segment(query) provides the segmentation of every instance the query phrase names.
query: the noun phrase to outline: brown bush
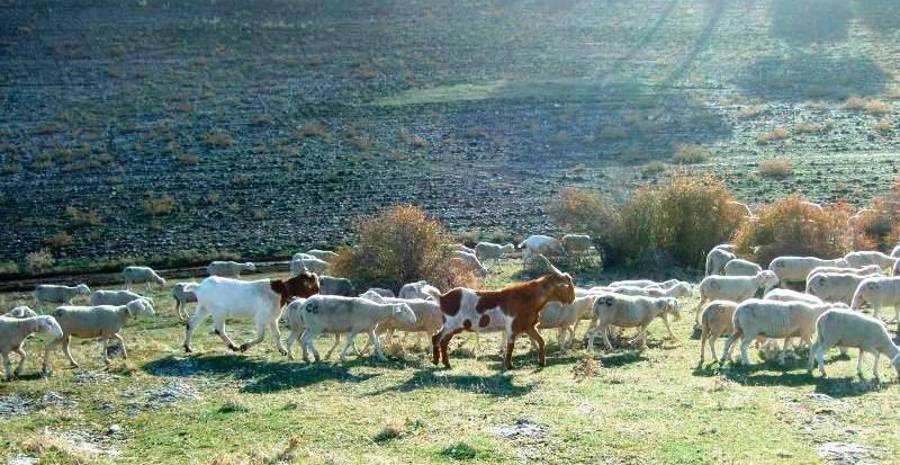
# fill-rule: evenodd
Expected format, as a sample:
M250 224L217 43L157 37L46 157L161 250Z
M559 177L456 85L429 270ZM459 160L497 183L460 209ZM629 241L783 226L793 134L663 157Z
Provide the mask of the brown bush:
M900 178L898 178L890 192L884 195L875 197L866 208L853 223L855 236L854 241L854 248L858 250L871 249L877 249L889 252L896 244L900 243Z
M749 256L765 267L774 258L784 255L816 256L823 258L841 257L852 249L853 235L847 226L847 222L850 215L849 209L846 205L828 206L821 211L802 204L804 199L796 194L779 200L762 208L759 212L757 220L744 223L737 233L734 241L740 254Z
M681 144L676 147L675 153L672 159L674 163L683 164L693 164L702 163L708 160L712 153L706 148L701 145L693 144Z
M65 231L61 231L50 236L44 239L44 244L51 247L64 247L72 244L74 241L73 237Z
M773 158L760 162L758 170L761 176L770 178L781 179L788 177L793 173L793 165L791 161L785 158Z
M616 206L596 192L587 189L565 188L545 208L552 221L566 232L588 234L594 239L596 245L601 252L605 265L614 264L619 258L612 246L612 240L618 230L621 218Z
M339 255L332 264L332 269L335 274L348 277L359 285L388 287L396 289L405 283L424 279L444 290L457 286L478 286L478 280L473 274L462 271L452 266L450 261L452 250L449 246L452 240L439 221L428 217L422 209L414 206L397 206L370 217L359 220L355 226L355 246L339 248Z
M625 205L621 214L621 223L613 239L613 246L632 261L641 262L647 257L655 257L651 263L664 264L667 260L663 255L667 256L677 264L693 267L702 267L707 251L716 245L727 241L742 222L745 213L731 203L734 199L722 181L710 176L689 176L682 172L669 182L661 186L638 190Z
M175 201L173 197L167 194L159 196L153 196L146 198L143 202L143 208L146 214L155 216L170 214L175 208Z

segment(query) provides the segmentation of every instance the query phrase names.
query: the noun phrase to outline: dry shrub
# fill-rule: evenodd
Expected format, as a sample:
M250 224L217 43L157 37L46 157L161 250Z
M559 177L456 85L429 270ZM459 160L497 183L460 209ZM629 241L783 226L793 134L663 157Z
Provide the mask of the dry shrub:
M586 189L565 188L545 208L547 213L555 224L567 232L587 234L593 238L596 246L601 251L605 266L614 263L619 259L612 246L612 239L619 227L621 219L617 207L610 201L604 198L597 192Z
M327 138L328 134L327 128L319 121L309 121L295 129L295 136L300 139L311 138Z
M896 244L900 243L900 178L898 178L890 192L884 195L875 197L862 213L852 223L854 227L854 246L855 250L878 249L889 252Z
M782 127L775 127L772 131L759 134L757 138L757 143L762 144L766 144L773 141L783 140L789 138L790 134L788 130Z
M625 205L621 214L621 226L614 237L614 246L630 259L640 262L646 257L653 257L649 264L664 264L664 256L670 257L675 263L692 267L702 267L707 251L716 245L727 241L742 222L744 215L740 208L731 203L734 199L723 182L711 176L690 176L681 172L669 182L657 187L639 189Z
M74 241L73 237L65 231L61 231L44 239L44 244L51 247L63 247L71 245Z
M774 158L761 162L759 165L759 174L764 177L779 179L785 178L789 176L793 173L793 165L791 161L785 158Z
M829 206L820 211L803 204L804 199L797 195L792 195L765 206L758 212L758 220L745 222L738 231L734 241L740 253L751 257L758 263L766 267L772 259L782 255L815 256L826 258L841 257L852 249L852 233L847 226L850 211L846 205Z
M74 225L90 225L95 226L103 224L98 210L81 210L74 206L66 206L65 212L67 216Z
M175 201L173 197L167 194L164 194L160 196L151 196L146 198L143 202L143 208L145 213L155 216L170 214L175 209Z
M887 118L883 118L873 124L873 129L877 132L883 135L887 135L893 133L893 124L891 120Z
M53 266L55 260L49 250L41 250L34 252L28 253L25 258L26 267L29 272L37 272L46 270Z
M752 105L745 107L741 108L737 113L737 117L744 119L753 118L763 113L764 107L760 105Z
M411 206L396 206L371 217L362 218L354 225L356 246L339 248L339 255L332 264L332 269L338 276L345 276L366 287L375 286L398 289L404 283L425 279L436 286L443 289L458 285L477 286L477 279L470 273L465 273L452 266L450 261L452 250L449 246L452 240L439 221L428 217L422 208Z
M230 147L233 143L233 139L227 132L221 131L210 131L203 135L203 144L211 148L225 148Z
M709 150L701 145L693 144L681 144L676 147L676 150L672 160L676 163L681 164L693 164L702 163L706 161L710 158L711 154Z

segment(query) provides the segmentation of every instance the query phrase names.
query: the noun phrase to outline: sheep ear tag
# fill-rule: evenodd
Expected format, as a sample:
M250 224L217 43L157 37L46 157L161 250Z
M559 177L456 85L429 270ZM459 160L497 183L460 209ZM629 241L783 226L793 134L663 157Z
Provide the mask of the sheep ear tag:
M611 306L613 302L613 298L611 297L606 297L604 300L604 304L607 306Z
M824 276L820 276L818 282L820 286L823 285L824 285L826 280Z

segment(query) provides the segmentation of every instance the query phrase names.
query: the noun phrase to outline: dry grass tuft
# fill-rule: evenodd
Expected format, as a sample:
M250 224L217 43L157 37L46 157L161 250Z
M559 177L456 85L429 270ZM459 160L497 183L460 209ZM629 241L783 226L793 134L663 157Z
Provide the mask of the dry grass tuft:
M771 131L759 134L757 137L757 143L762 145L770 143L770 142L784 140L790 137L790 132L786 129L782 127L776 127Z
M673 157L673 162L680 164L693 164L702 163L708 160L712 153L706 148L701 145L693 144L680 144L676 146L675 154Z
M889 118L883 118L873 124L873 129L880 134L884 135L888 135L894 132L894 124Z
M576 381L582 381L588 378L593 378L598 376L602 367L602 361L596 359L592 356L586 353L572 368L573 372L573 376Z
M793 172L793 164L789 159L783 158L775 158L766 160L760 163L758 171L761 176L769 178L782 179L790 176Z
M61 231L50 236L44 239L44 244L48 246L57 248L71 245L74 241L73 237L65 231Z
M210 148L229 148L233 143L233 139L227 132L221 131L211 131L204 134L202 142L205 145Z
M763 105L752 105L741 108L737 113L737 117L743 119L747 119L754 118L758 116L763 113L764 109Z
M324 124L318 121L309 121L300 126L295 129L294 133L296 137L301 139L308 138L328 138L328 131Z
M168 194L164 194L159 196L154 196L152 195L146 198L143 202L143 209L145 213L154 216L166 215L174 211L175 205L175 201L173 197Z

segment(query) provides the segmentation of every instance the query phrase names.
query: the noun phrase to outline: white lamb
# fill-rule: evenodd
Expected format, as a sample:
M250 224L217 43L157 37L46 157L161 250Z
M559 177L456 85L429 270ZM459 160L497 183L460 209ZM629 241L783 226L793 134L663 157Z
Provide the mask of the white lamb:
M207 271L210 276L217 276L235 278L239 277L242 272L249 271L255 271L256 267L254 263L250 262L241 263L233 261L212 261L207 267Z
M855 292L860 283L867 278L863 276L858 276L853 274L831 273L821 273L812 276L807 282L806 293L818 297L826 302L838 302L850 305Z
M783 363L790 339L796 336L808 344L815 330L815 321L823 313L831 308L835 308L835 304L827 304L815 305L796 301L790 302L756 299L750 299L740 304L735 311L732 320L733 332L727 341L723 350L722 361L730 360L730 354L736 341L741 338L741 362L745 365L749 365L749 358L747 350L751 342L762 336L772 338L784 338L784 350L779 357L779 361Z
M290 271L292 276L298 276L304 271L320 275L325 274L329 267L329 263L323 260L316 258L294 258L290 264Z
M739 302L752 298L761 287L763 291L763 295L778 283L778 279L774 272L768 270L764 270L754 276L709 276L703 279L699 285L701 297L697 309L696 323L699 327L699 309L708 302L715 300L727 300Z
M513 244L509 243L502 245L489 242L478 242L475 247L475 255L479 260L484 261L491 259L497 262L507 254L515 251L515 247Z
M853 274L859 276L883 276L883 270L877 265L869 265L860 268L850 267L817 267L812 270L807 277L807 282L811 276L823 273L832 273Z
M125 290L97 290L90 294L90 305L94 306L101 305L112 305L114 306L125 305L132 301L140 299L146 299L153 305L153 299L149 297L145 297L133 292Z
M858 268L870 265L878 265L881 269L890 268L896 263L897 259L878 251L856 251L846 254L844 258L850 266Z
M882 307L893 307L895 311L895 318L900 324L900 277L868 277L861 282L854 293L851 304L851 308L855 310L860 308L863 303L867 303L873 307L873 316L878 317Z
M367 333L379 360L386 360L379 341L375 334L377 326L391 318L409 325L415 324L415 313L406 303L392 304L384 304L357 297L329 296L315 295L302 302L292 302L288 307L288 323L291 329L288 339L288 350L302 334L301 348L304 361L309 361L307 351L311 350L317 363L320 361L320 356L313 343L320 333L344 333L348 335L346 343L340 355L340 361L345 361L347 352L357 334L363 332Z
M539 315L539 329L557 329L557 340L560 352L564 352L571 347L575 337L575 329L579 321L592 318L594 304L598 295L589 295L576 298L570 305L555 301L551 301L545 304ZM532 340L532 348L537 347Z
M373 287L368 289L365 294L372 294L387 298L392 298L397 297L395 293L392 290L384 288Z
M630 296L609 293L597 295L594 305L594 316L595 320L591 326L588 344L593 351L595 338L599 333L608 349L613 350L608 334L610 326L625 328L635 327L639 328L639 333L630 343L639 342L639 347L646 347L647 328L652 321L657 318L662 320L669 334L670 338L674 339L674 335L671 331L666 315L671 314L677 321L680 317L677 300L672 298L657 298L638 296Z
M732 321L734 312L739 304L736 302L724 300L715 300L703 307L700 316L701 338L700 357L699 366L703 365L705 360L704 357L706 346L708 344L713 360L718 362L715 346L716 341L723 335L733 331Z
M91 339L100 338L103 362L110 364L107 348L108 339L116 339L121 345L123 358L127 358L127 352L125 344L120 332L130 317L141 315L151 316L155 314L152 304L147 299L138 299L125 305L117 306L108 305L86 306L60 306L52 314L58 323L62 331L62 337L46 346L43 364L43 373L50 374L50 353L56 346L61 344L65 355L74 369L79 366L72 356L69 348L71 338Z
M398 297L404 299L433 299L435 295L440 295L441 293L439 289L427 283L427 281L422 280L415 282L406 284L402 286L397 296Z
M317 275L304 272L287 280L267 279L252 281L243 281L219 277L208 277L199 284L187 284L183 290L196 294L198 301L197 309L187 324L184 346L185 352L192 352L191 341L193 331L207 316L212 315L215 331L230 350L243 352L262 341L267 328L271 329L276 347L280 353L287 354L281 340L278 323L283 307L295 297L308 297L319 292L319 285ZM225 330L225 323L227 318L236 319L250 319L255 322L257 338L238 347L228 336Z
M785 302L798 301L814 304L822 304L825 302L818 297L804 293L788 289L777 288L772 290L765 294L764 300L773 300Z
M487 270L475 255L460 251L454 251L452 254L451 263L455 263L463 269L470 271L481 277L487 276Z
M898 245L894 247L890 255L894 258L900 258L900 245Z
M48 285L38 285L34 291L34 295L38 306L45 302L50 303L57 303L66 304L70 303L73 298L79 295L88 295L92 292L87 285L82 283L76 286Z
M723 268L723 274L726 276L754 276L763 270L761 266L753 262L746 260L735 258L726 263Z
M845 309L833 309L822 314L816 323L817 337L810 349L808 363L808 372L812 374L814 360L818 360L818 366L822 376L825 377L824 354L833 346L849 347L858 348L857 372L859 377L863 379L862 365L863 357L866 352L873 353L875 357L873 371L874 379L879 380L878 368L880 355L887 355L900 378L900 349L893 342L883 322L878 319Z
M5 372L5 378L8 382L15 377L20 376L24 366L27 354L22 347L27 337L31 334L39 332L47 333L55 340L64 336L61 328L52 316L40 315L14 318L6 316L0 316L0 355L3 361ZM15 352L20 358L16 371L12 372L9 356L10 352Z
M378 303L399 304L407 304L412 310L416 318L415 322L411 324L393 317L378 325L376 333L380 334L385 333L385 340L390 341L396 331L404 332L404 335L400 342L401 351L409 333L417 333L416 346L421 346L421 339L423 334L430 338L443 324L443 315L440 309L440 305L434 300L416 299L405 299L385 297L372 293L365 296L360 296ZM369 344L367 341L364 351L368 348Z
M539 256L566 256L565 249L560 241L555 238L544 235L532 235L517 245L517 249L523 249L523 263L527 269L543 263Z
M737 258L734 253L717 246L708 252L705 263L705 276L721 275L724 271L724 267L728 262Z
M639 279L635 280L623 280L611 282L607 287L620 287L624 286L643 287L662 287L661 283L656 282L651 280L643 279ZM668 280L671 281L678 281L676 280Z
M21 305L23 306L16 306L6 313L1 316L12 318L28 318L33 317L39 315L33 310L27 306Z
M339 256L337 253L329 250L311 249L306 252L306 254L323 261L330 263Z
M775 272L779 279L782 287L787 287L788 283L793 282L804 282L812 270L818 267L828 266L843 267L848 267L849 265L846 260L842 258L827 260L814 257L783 256L775 259L770 263L768 269Z
M561 242L566 252L573 254L584 253L589 251L593 245L593 240L589 235L583 234L567 234L562 237Z
M172 296L176 303L175 311L181 321L186 321L189 315L186 309L186 305L189 303L193 303L197 302L197 295L192 291L185 290L189 286L194 286L198 283L190 282L179 282L174 285L172 289Z
M148 292L150 291L150 283L152 282L160 285L165 284L166 280L160 276L152 269L148 267L138 266L130 266L123 269L122 276L125 284L126 290L131 290L132 285L136 283L146 283L146 287Z

